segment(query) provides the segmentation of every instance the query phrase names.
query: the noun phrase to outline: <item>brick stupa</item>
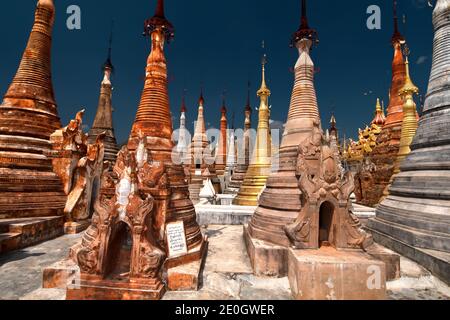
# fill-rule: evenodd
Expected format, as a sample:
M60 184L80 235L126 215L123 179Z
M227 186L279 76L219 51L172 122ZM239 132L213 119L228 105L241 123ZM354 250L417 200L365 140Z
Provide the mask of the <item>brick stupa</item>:
M84 233L82 244L71 249L71 256L77 263L81 270L81 282L68 288L67 299L160 299L166 290L197 290L200 269L205 252L206 242L196 221L196 213L189 196L188 187L183 168L180 164L174 164L172 157L177 155L172 137L173 131L169 103L166 59L164 55L164 44L174 37L173 25L164 17L164 0L159 0L153 17L145 22L145 34L151 37L151 51L147 62L145 83L135 121L133 125L128 144L120 151L114 170L120 181L116 186L116 194L111 201L100 197L96 202L92 226ZM177 231L169 231L169 227L173 227Z
M61 181L53 171L51 160L44 155L51 150L50 135L61 126L54 95L51 71L51 60L52 34L55 12L53 0L40 0L37 4L34 23L25 51L16 74L0 106L0 220L0 252L28 245L60 235L63 231L64 218L62 217L66 199Z
M232 176L228 187L225 193L232 194L237 194L244 180L246 172L247 172L250 160L250 145L251 125L251 121L252 109L250 103L250 85L249 83L248 88L247 102L244 111L245 118L244 123L244 128L242 138L238 140L237 147L237 162Z
M104 160L114 164L116 160L119 149L114 132L113 119L112 90L111 75L114 69L111 59L111 41L110 44L108 57L103 66L103 70L104 76L101 85L99 101L96 115L92 126L89 132L89 136L88 140L92 145L100 134L105 133L104 148L105 146L105 155Z
M309 54L313 43L317 40L315 31L309 27L306 15L306 0L302 0L302 24L295 34L293 41L299 51L300 56L295 67L295 81L286 129L280 151L280 169L270 175L267 186L260 199L260 204L248 226L244 226L244 236L254 273L263 276L288 276L292 293L295 299L304 300L337 300L384 299L386 295L385 276L385 263L374 259L363 251L373 244L371 237L361 229L361 225L357 217L352 214L350 196L354 189L353 176L349 171L343 172L339 153L335 137L324 134L320 123L319 112L314 86L314 65ZM368 271L372 266L379 276L377 284L371 287Z

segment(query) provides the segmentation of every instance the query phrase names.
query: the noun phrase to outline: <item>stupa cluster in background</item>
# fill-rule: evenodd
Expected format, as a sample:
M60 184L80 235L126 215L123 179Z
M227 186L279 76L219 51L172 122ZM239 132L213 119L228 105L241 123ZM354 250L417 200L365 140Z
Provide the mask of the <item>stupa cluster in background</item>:
M0 253L18 249L68 233L83 233L82 241L71 249L68 258L43 272L46 287L67 285L67 299L161 299L166 290L198 290L202 266L207 253L208 239L201 230L201 225L242 224L245 242L255 276L288 276L293 296L298 299L325 299L329 294L326 280L332 279L337 299L385 299L387 282L399 276L399 257L385 246L421 264L445 282L450 283L450 93L447 74L450 70L449 32L435 32L433 65L427 96L420 119L415 101L419 89L413 83L413 71L409 62L410 48L400 32L395 1L394 16L392 79L389 104L385 110L382 100L376 99L374 116L369 125L359 131L357 140L340 139L337 117L332 116L329 127L324 130L314 83L315 67L311 48L318 46L318 33L308 23L307 1L303 0L300 26L292 38L292 44L298 51L291 100L280 147L275 147L270 126L270 67L264 54L262 61L257 120L252 118L250 85L242 114L230 117L225 94L217 119L218 132L213 143L208 135L204 114L212 112L202 88L195 116L183 95L178 131L174 134L168 91L166 44L174 39L174 27L165 16L164 1L158 0L154 16L145 22L145 34L152 45L145 69L146 79L128 142L120 149L115 138L113 121L111 41L103 71L96 117L89 132L83 132L83 109L66 125L61 124L53 91L50 61L55 6L52 0L38 0L33 28L19 68L0 106ZM438 0L432 13L435 30L449 30L450 0ZM376 208L376 213L367 223L361 224L357 207L361 205ZM367 288L367 269L376 266L381 284L375 288ZM70 284L73 267L79 268L81 273L75 287ZM191 117L196 119L192 136L186 125Z

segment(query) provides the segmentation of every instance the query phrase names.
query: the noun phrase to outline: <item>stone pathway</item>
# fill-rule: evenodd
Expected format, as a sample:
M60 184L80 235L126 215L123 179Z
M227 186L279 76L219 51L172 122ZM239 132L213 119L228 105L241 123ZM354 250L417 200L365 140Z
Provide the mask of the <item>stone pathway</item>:
M15 300L19 299L32 292L42 287L42 276L44 268L68 256L69 248L75 244L81 235L67 235L62 237L20 250L13 252L4 254L0 256L0 299Z
M253 276L249 259L247 255L242 235L243 230L242 226L210 226L205 231L208 235L210 240L208 254L203 273L203 281L199 292L169 292L164 296L164 300L206 300L210 299L239 300L287 300L292 299L287 278L278 279L257 277ZM66 236L32 247L0 256L0 299L18 300L65 300L65 290L53 289L41 289L42 283L42 270L46 267L67 257L69 248L79 240L80 235ZM388 283L388 292L390 300L450 300L450 288L429 274L429 272L409 260L401 258L402 279Z

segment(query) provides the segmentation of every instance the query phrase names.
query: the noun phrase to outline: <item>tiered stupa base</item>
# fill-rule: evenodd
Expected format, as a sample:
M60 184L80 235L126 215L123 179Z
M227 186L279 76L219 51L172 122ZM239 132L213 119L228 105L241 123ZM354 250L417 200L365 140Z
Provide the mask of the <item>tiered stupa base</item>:
M232 176L229 184L227 190L225 190L226 195L227 194L237 194L242 185L245 178L246 173L248 169L248 165L237 165L235 170Z
M450 209L448 201L442 200L423 199L390 195L377 207L376 218L369 220L368 228L373 235L375 241L384 246L389 248L422 265L446 283L450 285L450 238L449 234L450 226L450 216L447 214ZM400 173L395 183L401 183L400 176L408 174L408 172ZM418 182L416 187L420 188ZM392 185L395 189L396 184Z

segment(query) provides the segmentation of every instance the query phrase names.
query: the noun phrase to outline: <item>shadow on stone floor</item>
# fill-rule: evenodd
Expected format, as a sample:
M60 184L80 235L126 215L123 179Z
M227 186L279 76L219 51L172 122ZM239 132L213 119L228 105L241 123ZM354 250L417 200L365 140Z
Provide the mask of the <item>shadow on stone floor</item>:
M223 232L221 232L227 228L223 227L222 228L215 230L209 229L205 230L208 237L210 238L217 237L223 234Z
M32 253L25 250L18 250L20 251L16 251L9 253L5 254L1 257L0 258L0 267L5 264L8 263L20 261L31 257L39 257L47 254L46 252Z

